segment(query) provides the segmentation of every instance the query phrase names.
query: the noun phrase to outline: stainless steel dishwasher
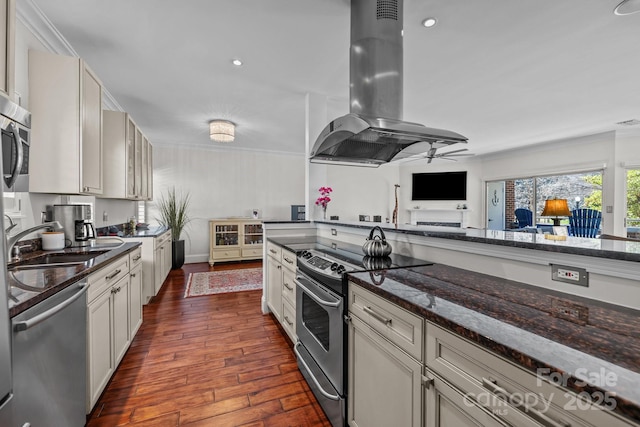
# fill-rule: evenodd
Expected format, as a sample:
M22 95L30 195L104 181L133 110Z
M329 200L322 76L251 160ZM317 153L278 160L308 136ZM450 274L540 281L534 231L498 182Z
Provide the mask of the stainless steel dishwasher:
M13 418L17 425L81 427L85 425L86 419L86 293L88 285L85 279L70 286L30 308L12 319L13 341L13 377L14 383Z

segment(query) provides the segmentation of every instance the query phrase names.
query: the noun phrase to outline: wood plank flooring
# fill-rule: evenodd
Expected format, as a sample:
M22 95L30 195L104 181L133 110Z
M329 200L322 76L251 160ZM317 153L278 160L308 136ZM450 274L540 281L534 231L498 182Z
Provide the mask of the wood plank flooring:
M87 427L122 426L217 426L269 427L274 426L331 426L298 369L289 341L284 338L271 315L262 315L260 307L261 291L249 291L218 295L184 298L184 292L189 272L261 267L262 262L251 262L220 264L210 267L207 263L187 264L180 270L173 270L157 296L145 306L143 323L126 355L87 420Z

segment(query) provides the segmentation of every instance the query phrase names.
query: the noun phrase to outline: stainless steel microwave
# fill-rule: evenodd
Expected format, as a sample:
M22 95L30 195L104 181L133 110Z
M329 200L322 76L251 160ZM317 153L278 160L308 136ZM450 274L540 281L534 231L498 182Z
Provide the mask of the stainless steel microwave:
M3 191L8 192L25 192L29 191L29 156L30 142L31 114L26 110L13 102L7 98L0 96L0 128L2 135L2 159Z

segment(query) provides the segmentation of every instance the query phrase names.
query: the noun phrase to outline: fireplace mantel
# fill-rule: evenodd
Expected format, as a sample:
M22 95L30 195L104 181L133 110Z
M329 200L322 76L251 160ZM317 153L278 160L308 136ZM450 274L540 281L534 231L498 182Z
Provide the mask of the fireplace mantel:
M418 225L418 223L428 223L424 225L447 225L457 227L466 228L469 209L408 209L410 216L410 223L413 225Z

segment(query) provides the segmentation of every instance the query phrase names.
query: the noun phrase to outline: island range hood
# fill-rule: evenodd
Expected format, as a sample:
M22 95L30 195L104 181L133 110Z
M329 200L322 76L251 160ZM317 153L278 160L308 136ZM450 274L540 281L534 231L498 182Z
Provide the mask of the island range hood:
M454 132L426 127L420 124L402 121L403 73L403 44L402 39L403 17L403 0L351 0L350 90L350 113L332 121L321 131L310 153L310 161L316 163L330 163L377 167L383 163L428 153L434 153L436 149L456 143L467 143L467 138Z

